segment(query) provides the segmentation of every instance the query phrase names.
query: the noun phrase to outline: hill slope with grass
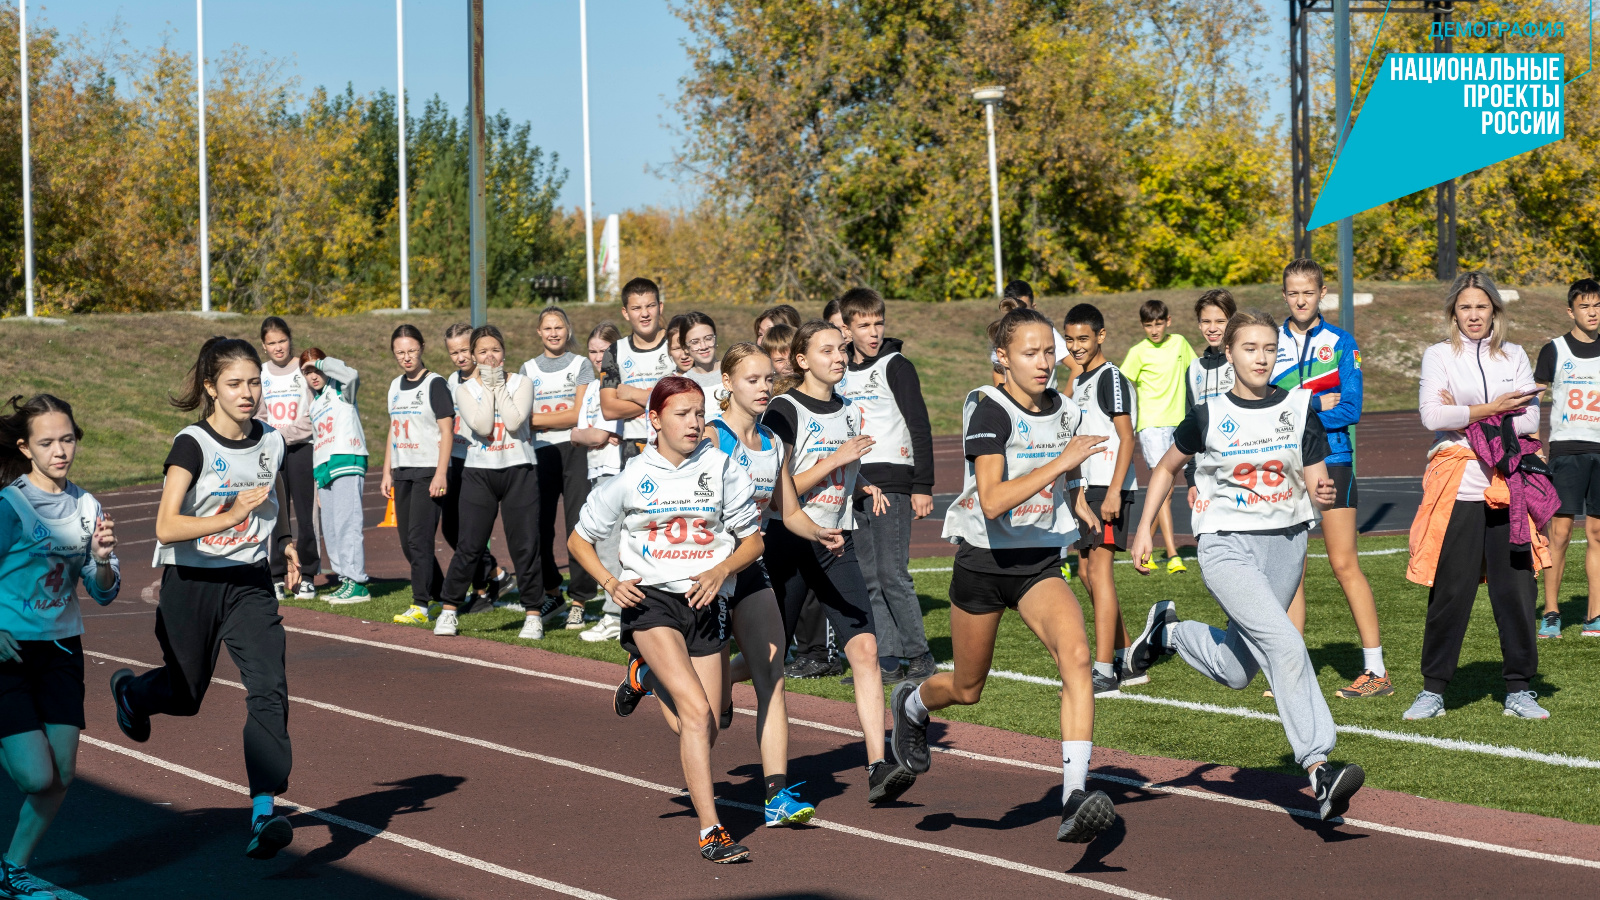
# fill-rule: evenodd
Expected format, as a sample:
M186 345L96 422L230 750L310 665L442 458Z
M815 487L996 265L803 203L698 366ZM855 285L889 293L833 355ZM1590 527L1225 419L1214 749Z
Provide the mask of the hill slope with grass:
M158 480L170 440L192 417L172 409L166 400L179 386L204 338L218 333L255 339L260 320L250 317L210 321L184 314L73 316L61 327L0 319L0 398L49 390L73 403L87 435L75 480L93 490ZM887 333L906 340L905 351L919 369L935 433L959 432L961 399L967 390L988 380L986 326L997 314L991 299L938 304L890 302ZM1366 409L1373 411L1415 408L1416 375L1424 348L1444 336L1440 284L1370 283L1356 286L1375 295L1374 304L1357 309L1357 328L1366 380ZM437 371L451 371L441 335L450 322L467 319L465 310L440 310L409 318L365 314L290 318L298 349L315 346L363 372L359 401L375 467L380 465L386 419L384 396L397 368L388 353L388 334L402 321L414 321L429 337L426 359ZM1056 324L1077 301L1100 306L1108 322L1108 357L1117 362L1142 335L1136 311L1145 299L1160 298L1173 309L1175 329L1197 347L1201 345L1191 308L1201 289L1047 298L1039 306ZM1563 287L1518 287L1522 299L1509 305L1510 337L1533 355L1548 338L1568 328ZM535 329L537 309L491 309L491 320L508 335L508 360L517 365L539 350ZM751 320L759 308L749 303L699 306L718 322L723 347L752 336ZM1278 317L1283 308L1274 284L1234 288L1242 307L1259 307ZM568 306L580 337L602 319L621 321L616 305ZM821 303L801 308L804 315L820 314ZM682 311L668 300L667 314Z

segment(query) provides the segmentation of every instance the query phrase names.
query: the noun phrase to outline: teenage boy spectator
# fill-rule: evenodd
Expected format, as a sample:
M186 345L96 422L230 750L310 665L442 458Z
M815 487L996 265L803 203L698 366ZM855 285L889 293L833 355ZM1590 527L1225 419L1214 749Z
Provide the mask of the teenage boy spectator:
M861 461L861 475L886 494L890 508L880 516L872 514L872 498L858 488L855 498L855 544L871 602L884 682L890 684L903 680L922 682L938 671L924 633L921 609L909 570L911 522L931 514L934 473L931 427L915 365L900 352L904 342L884 336L886 307L882 296L870 288L856 288L845 293L838 302L851 348L850 362L836 392L861 412L862 432L874 438L874 446Z
M1092 304L1077 304L1065 316L1062 332L1076 375L1073 398L1083 417L1078 433L1107 437L1099 451L1080 465L1084 484L1074 505L1081 537L1078 543L1081 576L1090 594L1094 614L1095 648L1092 678L1096 697L1115 693L1120 684L1139 684L1149 681L1145 673L1122 680L1120 669L1129 641L1121 616L1113 575L1114 552L1127 549L1135 484L1132 466L1136 405L1133 390L1118 368L1104 358L1105 324L1102 312Z
M622 315L632 329L631 334L615 343L603 358L600 392L601 412L605 420L622 424L622 458L624 462L639 454L652 436L645 410L655 383L676 370L669 351L666 329L662 327L663 306L656 283L643 277L630 280L622 289Z
M1377 613L1371 588L1360 567L1357 549L1357 488L1353 471L1353 455L1349 429L1359 421L1362 407L1362 379L1359 350L1352 335L1323 321L1319 309L1325 290L1323 269L1311 259L1296 259L1283 270L1282 289L1289 313L1280 329L1272 383L1287 390L1303 387L1313 391L1313 405L1328 436L1330 454L1325 460L1329 478L1335 482L1337 497L1332 507L1323 511L1321 526L1332 569L1346 597L1362 644L1364 670L1350 686L1337 690L1336 695L1349 700L1393 694L1383 658ZM1306 613L1303 581L1288 612L1303 635Z
M1140 447L1148 468L1153 471L1172 444L1174 431L1186 413L1184 385L1190 364L1196 359L1185 337L1169 333L1172 315L1162 300L1152 299L1141 304L1139 315L1146 337L1131 347L1121 367L1122 374L1136 386L1138 413L1137 427ZM1146 503L1158 504L1157 529L1162 532L1168 559L1167 571L1172 574L1187 571L1176 548L1169 497L1146 496Z
M998 305L1001 316L1017 308L1036 309L1036 301L1033 289L1028 282L1021 280L1013 280L1005 285L1002 297ZM1053 328L1057 366L1068 364L1068 355L1060 333ZM991 350L992 382L997 387L1003 384L1004 377L1000 367L997 350ZM1056 371L1052 370L1047 386L1053 390L1058 388Z
M1185 414L1196 405L1203 403L1230 390L1234 383L1234 368L1228 361L1223 343L1228 322L1237 311L1237 305L1230 292L1224 289L1212 289L1202 294L1195 304L1195 312L1202 339L1207 343L1204 351L1189 365L1185 386ZM1199 495L1195 484L1195 464L1193 460L1184 468L1189 487L1187 496L1189 508L1193 509Z
M1585 278L1572 284L1568 293L1568 312L1574 328L1546 344L1541 350L1534 369L1534 381L1551 388L1550 433L1545 445L1552 480L1562 503L1548 526L1552 564L1545 572L1545 606L1538 638L1560 638L1562 625L1559 607L1565 563L1575 515L1585 514L1587 606L1582 636L1600 637L1600 411L1600 354L1600 282Z
M763 352L768 355L773 364L776 376L781 377L794 375L793 366L790 358L792 341L797 329L785 323L780 322L765 329L757 342Z

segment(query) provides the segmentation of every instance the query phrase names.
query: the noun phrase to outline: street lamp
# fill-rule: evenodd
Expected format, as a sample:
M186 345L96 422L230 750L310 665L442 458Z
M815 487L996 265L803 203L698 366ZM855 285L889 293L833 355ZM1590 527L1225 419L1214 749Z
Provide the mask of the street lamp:
M1003 295L1002 253L1001 248L999 196L995 141L995 107L1004 99L1005 86L994 85L977 88L972 93L973 98L984 104L986 117L990 184L991 192L991 213L994 259L995 292L997 299Z

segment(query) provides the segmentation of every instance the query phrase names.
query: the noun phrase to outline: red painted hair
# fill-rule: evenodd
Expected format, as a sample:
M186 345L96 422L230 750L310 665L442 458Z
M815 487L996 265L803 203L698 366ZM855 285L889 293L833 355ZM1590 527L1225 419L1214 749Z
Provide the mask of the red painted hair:
M650 395L647 410L652 413L660 413L668 400L677 395L691 392L700 395L703 403L704 393L701 387L694 381L686 377L675 375L670 375L663 378L656 383Z

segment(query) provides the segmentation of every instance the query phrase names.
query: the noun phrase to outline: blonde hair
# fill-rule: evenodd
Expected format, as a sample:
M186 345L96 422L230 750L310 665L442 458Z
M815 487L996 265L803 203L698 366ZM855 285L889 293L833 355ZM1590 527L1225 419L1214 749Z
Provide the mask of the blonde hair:
M1449 339L1453 352L1459 354L1462 349L1462 337L1455 313L1459 295L1467 289L1477 289L1483 291L1490 301L1492 312L1488 340L1490 356L1503 357L1504 334L1501 325L1501 315L1506 307L1497 287L1489 276L1481 272L1465 272L1457 277L1446 296L1443 307L1448 324Z
M768 358L766 353L754 342L741 342L730 347L723 357L720 364L720 373L724 376L732 378L739 364L750 358ZM719 408L725 412L731 408L731 392L724 388L719 388L714 392L718 395L717 402Z
M537 320L536 328L542 328L544 319L550 316L556 316L561 319L567 333L567 339L562 349L570 352L573 348L574 334L571 321L567 313L559 306L547 306L541 311Z

